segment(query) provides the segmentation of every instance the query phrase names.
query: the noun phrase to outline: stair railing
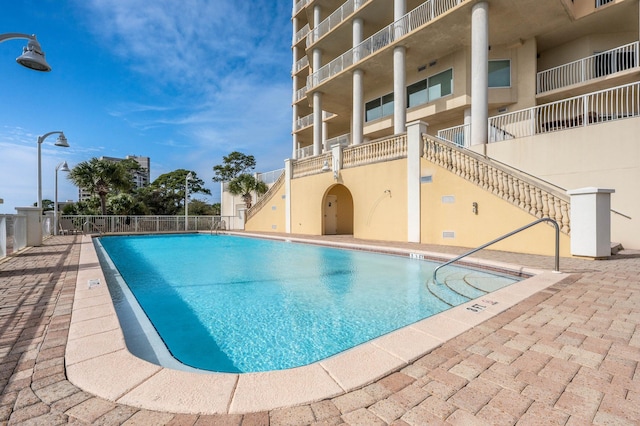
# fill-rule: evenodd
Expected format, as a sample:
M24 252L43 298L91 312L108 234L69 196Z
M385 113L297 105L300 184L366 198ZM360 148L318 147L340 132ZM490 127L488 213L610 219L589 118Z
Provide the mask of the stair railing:
M558 223L553 219L546 217L537 220L529 224L519 228L500 237L493 240L474 249L454 258L435 268L433 274L433 281L437 284L437 274L438 270L463 258L479 251L487 247L525 230L542 222L549 222L555 227L555 272L559 272L559 237L560 229Z

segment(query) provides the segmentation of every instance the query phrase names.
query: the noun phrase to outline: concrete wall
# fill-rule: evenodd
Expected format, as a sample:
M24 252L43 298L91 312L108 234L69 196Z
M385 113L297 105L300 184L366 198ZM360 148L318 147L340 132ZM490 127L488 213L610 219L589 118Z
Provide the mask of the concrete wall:
M282 185L273 195L256 215L246 222L245 230L251 231L285 232L285 212L286 210L285 185Z
M616 191L611 198L611 208L631 218L629 219L616 213L612 213L612 241L622 243L625 248L640 248L640 196L638 190L640 179L640 146L636 137L629 135L640 135L640 118L628 119L540 135L532 137L494 143L487 145L487 155L568 190L586 187L612 188Z

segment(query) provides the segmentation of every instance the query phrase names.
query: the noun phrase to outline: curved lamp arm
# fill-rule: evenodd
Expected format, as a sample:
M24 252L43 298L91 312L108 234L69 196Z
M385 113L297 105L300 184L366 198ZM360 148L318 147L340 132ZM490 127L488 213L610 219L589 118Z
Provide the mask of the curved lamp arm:
M38 71L51 71L51 67L46 61L45 54L36 38L35 34L30 35L19 33L7 33L5 34L0 34L0 42L15 39L27 39L28 43L26 47L23 48L23 54L16 58L16 62L28 68Z
M42 208L42 182L41 159L41 146L45 139L49 136L55 134L59 134L59 135L55 143L56 146L65 147L69 147L66 137L62 131L52 131L54 132L49 132L41 136L38 136L37 143L38 175L37 174L38 182L38 192L37 207Z

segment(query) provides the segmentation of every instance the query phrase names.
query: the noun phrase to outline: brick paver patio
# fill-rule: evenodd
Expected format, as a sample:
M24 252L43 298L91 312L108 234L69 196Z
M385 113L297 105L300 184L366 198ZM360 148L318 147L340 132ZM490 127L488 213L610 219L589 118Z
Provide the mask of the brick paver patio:
M30 249L0 262L0 424L26 424L49 425L67 424L160 425L290 425L313 424L384 425L479 424L528 425L640 424L640 253L626 251L605 261L561 259L561 270L573 273L570 277L455 338L408 366L364 388L333 398L308 405L242 415L189 415L148 411L107 401L82 391L65 379L64 356L77 273L80 236L57 236L47 240L43 246ZM553 269L553 258L489 251L483 251L475 256L542 269ZM460 253L458 248L389 243L385 245L418 247L423 250Z

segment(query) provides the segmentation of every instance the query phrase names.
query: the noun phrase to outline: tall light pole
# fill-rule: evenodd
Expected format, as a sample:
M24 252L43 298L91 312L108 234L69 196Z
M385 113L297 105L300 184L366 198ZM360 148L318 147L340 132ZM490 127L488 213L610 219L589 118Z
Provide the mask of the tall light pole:
M55 187L54 210L54 235L58 235L58 171L60 170L65 172L69 172L70 170L68 167L66 160L56 166L55 171Z
M0 42L15 39L27 39L28 41L27 45L23 49L23 53L16 60L17 63L28 68L38 71L51 71L51 68L45 59L45 54L36 38L35 34L31 35L19 33L7 33L5 34L0 34Z
M41 146L44 140L49 136L55 134L59 134L54 146L69 147L66 137L62 131L53 131L38 137L37 144L38 149L37 152L38 168L37 173L38 179L38 196L37 207L42 209L42 181L41 158Z
M185 184L185 231L188 231L188 208L189 188L189 181L193 178L193 174L190 172L186 175Z

